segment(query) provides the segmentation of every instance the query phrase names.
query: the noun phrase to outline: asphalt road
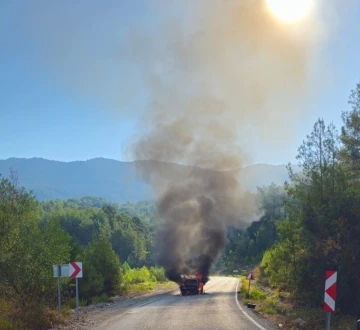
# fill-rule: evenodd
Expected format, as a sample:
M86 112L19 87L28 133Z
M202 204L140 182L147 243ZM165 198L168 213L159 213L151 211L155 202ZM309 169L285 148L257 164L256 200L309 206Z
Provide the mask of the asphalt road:
M161 295L140 303L120 313L97 328L99 330L113 330L117 329L136 330L217 330L225 329L248 330L273 330L266 321L257 317L253 312L248 310L237 302L236 297L236 292L238 280L234 278L224 277L213 277L205 286L205 290L206 294L195 296L180 296L178 291Z

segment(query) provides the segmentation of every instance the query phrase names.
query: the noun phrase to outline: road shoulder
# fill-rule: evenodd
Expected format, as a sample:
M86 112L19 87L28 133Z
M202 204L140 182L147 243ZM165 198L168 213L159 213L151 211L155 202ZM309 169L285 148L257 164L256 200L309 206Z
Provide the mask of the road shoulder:
M104 303L96 304L80 308L79 315L79 319L76 319L74 312L67 320L65 324L56 326L52 330L75 330L95 329L103 323L120 316L128 310L138 305L145 304L160 296L178 291L178 287L175 283L174 285L157 286L150 292L145 293L139 292L133 293L126 295L113 297L113 303Z
M235 301L240 311L246 316L248 320L254 324L259 330L272 330L279 329L279 325L275 324L265 316L256 311L255 309L247 308L247 306L243 304L243 302L239 294L239 290L240 288L241 282L239 281L236 288L235 295Z

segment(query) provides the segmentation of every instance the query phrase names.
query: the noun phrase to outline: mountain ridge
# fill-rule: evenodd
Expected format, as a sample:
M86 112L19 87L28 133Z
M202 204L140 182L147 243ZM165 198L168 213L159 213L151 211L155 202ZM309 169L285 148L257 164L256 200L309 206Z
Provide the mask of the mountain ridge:
M99 157L87 160L71 161L67 162L36 157L26 158L11 157L7 159L0 160L0 174L4 177L8 177L12 168L17 173L20 185L34 192L35 196L40 200L64 199L88 196L101 197L114 202L135 202L154 198L151 188L137 171L136 166L139 162L155 162L153 161L121 161ZM277 184L283 184L288 178L286 165L275 165L259 163L234 170L243 186L246 190L255 191L257 186L269 185L273 182ZM190 169L205 170L194 166L183 165L175 163L156 161L161 165L165 175L185 175Z

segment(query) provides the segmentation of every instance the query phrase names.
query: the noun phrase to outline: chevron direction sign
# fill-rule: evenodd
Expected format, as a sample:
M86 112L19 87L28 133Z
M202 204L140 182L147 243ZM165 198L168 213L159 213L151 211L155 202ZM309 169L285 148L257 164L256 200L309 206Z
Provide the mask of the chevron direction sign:
M69 265L69 277L74 278L81 278L83 277L82 266L82 262L70 262Z
M336 290L337 286L336 284L337 278L337 272L335 271L326 271L325 290L324 304L324 308L325 312L330 313L335 311Z
M83 276L82 266L82 262L70 262L69 264L55 265L53 265L53 269L54 277L65 277L78 278L82 278Z

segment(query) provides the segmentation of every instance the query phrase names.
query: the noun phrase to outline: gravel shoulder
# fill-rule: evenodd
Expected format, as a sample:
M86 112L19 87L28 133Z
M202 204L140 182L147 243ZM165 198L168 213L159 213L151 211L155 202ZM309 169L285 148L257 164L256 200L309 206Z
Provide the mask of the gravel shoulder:
M51 330L76 330L95 329L104 322L116 317L139 304L147 304L145 303L159 296L173 292L178 291L178 287L175 283L174 285L161 285L157 286L150 292L145 293L141 292L136 292L121 296L116 296L112 298L115 303L101 303L79 308L79 318L76 319L75 311L72 311L71 315L65 322L65 324L57 326Z

